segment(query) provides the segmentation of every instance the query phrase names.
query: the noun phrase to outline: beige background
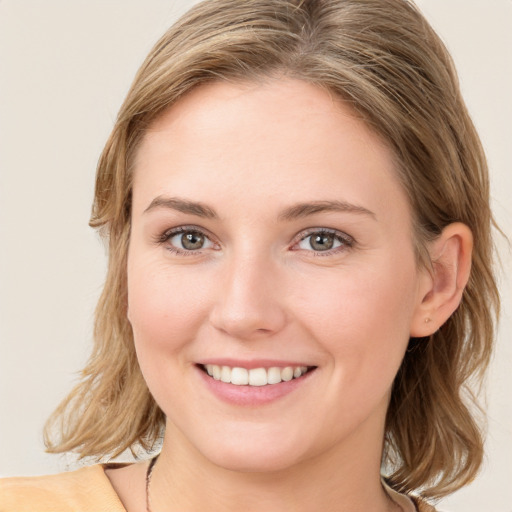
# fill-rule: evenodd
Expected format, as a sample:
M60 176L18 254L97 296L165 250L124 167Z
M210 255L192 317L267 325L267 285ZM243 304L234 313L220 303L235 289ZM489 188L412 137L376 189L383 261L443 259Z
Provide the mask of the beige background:
M134 73L151 46L175 18L195 2L173 0L0 0L0 476L46 473L63 470L70 460L44 454L41 433L45 419L70 387L89 352L93 309L101 288L105 265L104 251L94 232L87 227L96 161ZM423 0L418 2L451 50L460 73L463 91L488 153L492 177L493 202L497 218L508 235L512 236L512 129L512 0ZM486 465L476 482L443 502L440 508L454 512L512 512L512 350L510 342L512 331L511 283L512 257L504 241L498 239L504 267L502 282L504 308L499 339L488 387L489 433Z

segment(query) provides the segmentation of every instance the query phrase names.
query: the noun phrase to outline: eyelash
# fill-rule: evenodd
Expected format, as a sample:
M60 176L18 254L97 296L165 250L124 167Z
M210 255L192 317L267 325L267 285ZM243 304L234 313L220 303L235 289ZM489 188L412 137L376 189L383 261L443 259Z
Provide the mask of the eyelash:
M328 256L349 250L354 247L355 243L354 238L347 234L333 229L321 228L310 228L296 237L292 243L292 250L297 251L301 248L294 248L303 241L314 235L332 235L336 241L341 244L337 247L323 251L317 251L313 249L303 251L311 253L313 257L324 256ZM160 245L166 245L166 249L175 254L181 256L195 256L203 253L201 249L197 250L183 250L168 243L174 236L185 233L198 234L204 237L211 242L214 246L218 244L211 240L211 236L202 229L195 226L180 226L165 231L156 237L155 242Z
M206 239L210 241L213 245L217 245L211 240L211 236L209 235L203 230L195 226L181 226L164 231L161 235L156 237L156 243L160 245L166 245L165 248L172 253L181 256L195 256L203 252L200 250L184 250L174 246L167 242L175 236L181 234L189 233L202 235Z
M355 239L347 234L334 229L322 228L311 228L301 233L295 240L292 247L296 246L303 241L314 235L329 235L333 236L335 240L339 242L340 246L324 251L316 251L313 249L304 251L310 253L315 257L320 257L329 256L347 251L355 246ZM296 251L301 249L292 249Z

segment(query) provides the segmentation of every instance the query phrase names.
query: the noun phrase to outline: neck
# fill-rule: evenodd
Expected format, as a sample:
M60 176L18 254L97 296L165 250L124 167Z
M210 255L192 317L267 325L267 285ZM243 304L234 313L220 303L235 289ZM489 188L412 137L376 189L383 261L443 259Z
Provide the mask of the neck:
M162 451L153 472L150 489L151 511L158 512L162 510L171 511L203 512L205 508L222 512L243 510L249 512L264 510L268 512L310 512L320 510L341 512L386 511L396 510L396 506L392 503L382 487L380 480L380 458L382 446L379 442L373 449L361 446L353 439L334 450L298 462L287 468L263 472L230 470L214 464L192 448L184 438L180 437L179 432L168 427Z

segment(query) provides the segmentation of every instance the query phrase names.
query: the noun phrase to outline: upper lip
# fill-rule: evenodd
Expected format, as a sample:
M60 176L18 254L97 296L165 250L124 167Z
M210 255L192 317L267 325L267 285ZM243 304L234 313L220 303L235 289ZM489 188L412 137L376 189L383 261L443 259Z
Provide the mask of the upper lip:
M197 364L204 366L208 365L227 366L232 368L236 367L248 369L277 367L281 368L290 367L299 367L304 366L311 367L312 365L303 361L299 361L267 359L258 359L244 360L228 358L209 358L199 361Z

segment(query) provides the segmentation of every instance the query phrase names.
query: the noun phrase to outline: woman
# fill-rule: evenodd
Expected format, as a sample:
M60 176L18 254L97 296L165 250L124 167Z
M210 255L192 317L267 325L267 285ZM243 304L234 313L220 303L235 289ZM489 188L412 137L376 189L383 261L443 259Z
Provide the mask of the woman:
M482 439L461 395L469 378L483 374L490 356L498 297L491 269L491 216L485 158L459 92L451 61L439 39L413 5L402 0L348 1L212 1L197 6L163 36L139 71L99 162L92 225L101 228L109 240L109 270L96 321L96 347L82 382L56 412L48 428L48 449L101 458L140 446L149 453L163 437L160 457L127 466L94 466L71 474L4 482L5 508L95 510L198 510L266 509L291 510L431 510L425 500L444 496L472 480L482 460Z

